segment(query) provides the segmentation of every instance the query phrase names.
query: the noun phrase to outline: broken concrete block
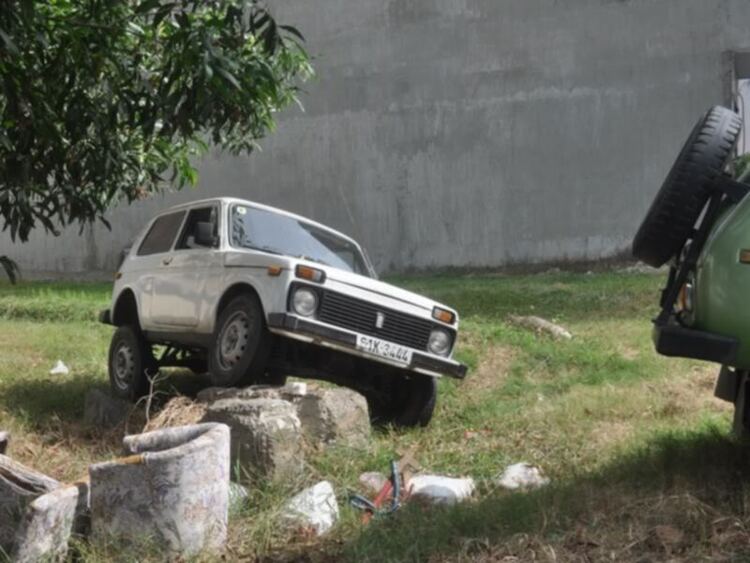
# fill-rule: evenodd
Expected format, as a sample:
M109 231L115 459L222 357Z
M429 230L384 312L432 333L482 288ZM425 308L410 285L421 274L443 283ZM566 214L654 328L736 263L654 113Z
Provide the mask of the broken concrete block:
M17 533L11 559L15 563L27 563L64 561L67 554L70 537L74 522L79 491L75 485L59 488L35 499L27 508Z
M113 428L127 419L132 409L132 404L127 401L112 396L98 389L93 389L88 391L85 397L84 416L84 422L89 425L104 428Z
M302 472L304 461L302 446L302 433L299 419L294 405L284 400L264 398L253 399L227 398L213 402L208 408L203 421L224 423L231 428L232 467L239 467L243 473L243 479L246 475L274 480L293 478Z
M327 481L322 481L298 494L288 501L284 508L282 518L291 526L313 530L316 535L322 535L332 528L339 516L339 508L332 485Z
M358 393L352 390L344 388L321 388L297 398L294 402L297 406L297 412L304 433L313 443L334 444L358 448L366 446L370 439L371 431L369 412L366 399Z
M475 490L475 481L471 478L454 478L436 475L415 475L409 480L408 489L411 493L411 497L428 501L435 504L454 504L469 499Z
M117 539L135 543L152 541L170 557L188 557L199 552L215 552L222 549L226 540L228 515L230 431L224 424L199 424L170 428L125 437L123 441L127 457L89 467L92 535L96 538Z
M496 484L504 488L511 490L528 490L538 488L549 484L549 479L543 473L541 469L528 463L521 462L508 466L501 475L496 478Z
M78 493L76 487L61 487L60 483L3 455L0 455L0 551L11 555L11 561L56 561L64 559L74 519Z
M211 403L219 400L228 399L257 399L261 398L272 399L292 400L296 397L302 396L306 394L307 388L306 384L291 383L281 387L265 385L259 385L242 388L233 388L211 387L201 390L196 397L197 401L203 403Z
M201 391L197 396L198 401L211 404L221 400L233 400L274 399L287 401L294 404L305 436L311 443L324 445L335 444L351 447L360 448L368 443L371 433L370 418L366 399L358 393L346 388L333 388L309 387L305 384L292 382L282 387L256 386L241 389L233 388L211 388Z
M11 553L15 543L16 535L27 508L35 499L60 487L60 483L3 455L0 455L0 547L6 553Z
M0 454L5 454L9 441L9 434L6 432L0 432Z

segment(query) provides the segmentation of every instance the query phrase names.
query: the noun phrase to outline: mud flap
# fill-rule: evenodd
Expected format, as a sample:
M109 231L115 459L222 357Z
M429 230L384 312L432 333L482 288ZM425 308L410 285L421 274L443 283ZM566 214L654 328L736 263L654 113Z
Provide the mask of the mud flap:
M717 379L714 394L718 398L731 403L735 402L739 388L740 378L737 372L726 366L722 366Z

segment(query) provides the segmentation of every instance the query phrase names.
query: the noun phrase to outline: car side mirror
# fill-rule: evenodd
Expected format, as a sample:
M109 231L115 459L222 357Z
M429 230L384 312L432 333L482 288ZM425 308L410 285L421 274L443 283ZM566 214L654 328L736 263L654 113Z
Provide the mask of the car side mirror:
M197 245L209 247L216 247L219 238L214 234L214 224L210 222L197 222L195 228L194 241Z

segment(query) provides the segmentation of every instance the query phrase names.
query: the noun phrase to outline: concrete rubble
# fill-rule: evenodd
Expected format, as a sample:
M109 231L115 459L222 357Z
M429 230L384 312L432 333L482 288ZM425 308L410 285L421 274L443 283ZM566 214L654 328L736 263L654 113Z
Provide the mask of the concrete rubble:
M98 389L92 389L86 393L84 408L84 422L88 425L100 428L113 428L126 420L133 409L133 405L129 402L112 396L105 392Z
M232 467L240 467L243 474L232 477L256 479L281 480L293 479L302 473L305 458L302 454L302 434L300 422L293 404L283 400L267 398L246 399L236 398L224 398L209 404L203 421L224 423L231 429L231 459Z
M79 492L75 485L68 485L52 491L35 499L27 508L16 535L16 541L11 554L11 561L18 563L35 563L41 561L61 561L65 560L75 519Z
M53 479L13 460L4 455L0 455L0 548L5 553L10 555L10 560L15 562L60 561L65 558L74 521L78 497L78 489L74 486L65 486Z
M523 462L509 465L495 480L496 484L509 490L528 490L538 488L549 484L550 480L546 477L541 469L533 465Z
M304 435L309 443L324 446L336 444L340 446L356 448L364 447L369 441L371 433L370 419L366 399L360 394L345 388L326 388L294 382L281 387L255 386L241 389L233 388L208 388L198 393L197 400L210 405L215 402L228 399L245 400L265 398L283 400L293 404Z
M161 430L124 437L123 444L127 457L93 465L89 469L92 536L138 543L151 540L169 556L189 557L196 554L221 551L226 541L229 497L230 429L224 424L199 424Z
M410 478L407 485L411 498L429 502L435 504L445 504L452 505L470 499L476 488L475 481L471 478L455 478L437 475L419 474Z
M282 518L289 526L312 531L317 535L323 535L332 528L339 518L339 509L332 483L325 481L321 481L315 485L302 491L289 500L283 509Z
M365 398L355 391L344 388L321 388L293 400L306 437L313 443L318 443L326 445L332 444L354 448L364 448L370 440L371 430L368 406Z
M563 339L568 340L572 339L572 335L568 330L563 327L538 316L524 316L510 315L508 318L512 323L522 327L530 329L538 333L546 333L556 339Z

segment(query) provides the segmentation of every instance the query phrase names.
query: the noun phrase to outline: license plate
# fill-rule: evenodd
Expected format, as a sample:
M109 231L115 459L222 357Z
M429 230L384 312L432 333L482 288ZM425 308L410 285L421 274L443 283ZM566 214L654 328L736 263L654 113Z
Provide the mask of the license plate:
M412 350L402 346L385 341L372 337L361 335L357 335L357 349L385 358L406 364L411 363L412 355Z

